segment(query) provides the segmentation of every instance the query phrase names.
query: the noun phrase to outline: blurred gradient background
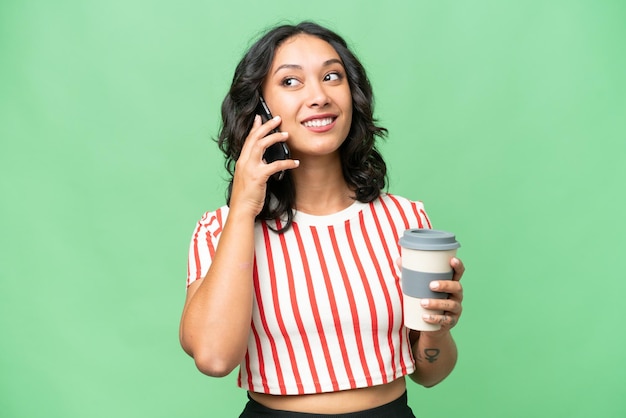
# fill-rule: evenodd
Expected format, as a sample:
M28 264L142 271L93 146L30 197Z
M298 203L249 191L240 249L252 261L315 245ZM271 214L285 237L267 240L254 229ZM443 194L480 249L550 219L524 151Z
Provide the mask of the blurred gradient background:
M390 192L423 201L436 228L454 231L462 244L459 254L466 264L464 316L454 332L461 352L457 368L448 379L431 390L409 384L409 401L418 417L626 417L626 335L623 324L626 153L626 3L620 0L440 1L172 1L4 0L0 8L0 416L9 418L56 417L233 417L241 411L247 396L236 385L236 373L219 380L202 375L178 345L178 323L185 295L186 260L191 231L203 212L225 204L224 160L213 141L219 126L219 109L239 58L262 30L277 23L314 19L343 35L366 66L375 91L377 118L391 133L381 148L390 168Z

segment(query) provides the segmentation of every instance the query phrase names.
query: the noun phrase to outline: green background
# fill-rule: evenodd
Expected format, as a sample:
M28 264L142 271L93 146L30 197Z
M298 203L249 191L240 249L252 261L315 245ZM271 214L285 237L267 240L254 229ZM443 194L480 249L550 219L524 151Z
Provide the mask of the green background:
M390 167L390 192L424 201L435 227L454 231L463 245L459 254L466 263L464 316L454 332L461 352L457 368L448 379L432 390L410 385L410 404L420 417L626 417L626 332L623 324L626 143L626 4L623 0L555 1L251 1L0 1L0 417L235 417L245 404L245 392L236 387L235 374L219 380L202 375L178 345L177 327L185 294L186 258L193 227L203 212L224 204L223 160L211 138L217 134L220 106L239 58L261 30L280 21L318 20L345 36L368 69L376 95L376 115L391 134L381 147Z

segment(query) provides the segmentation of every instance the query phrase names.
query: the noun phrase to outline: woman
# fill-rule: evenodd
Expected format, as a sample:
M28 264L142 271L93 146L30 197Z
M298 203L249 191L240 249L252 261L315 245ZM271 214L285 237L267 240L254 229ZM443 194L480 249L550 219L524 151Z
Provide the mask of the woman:
M188 288L180 329L181 344L204 374L223 377L239 366L238 386L248 390L249 401L241 416L292 416L292 412L311 414L298 416L414 416L407 405L405 375L427 387L437 384L452 371L458 354L450 331L461 315L462 288L459 282L465 268L459 259L450 260L455 273L452 281L432 282L433 289L451 294L448 299L425 301L427 308L443 310L444 315L428 315L424 320L442 325L441 331L420 333L403 327L402 296L399 284L399 237L404 229L431 226L421 203L381 192L385 185L386 166L375 146L375 139L387 133L374 122L372 91L364 69L340 36L314 23L305 22L295 26L285 25L271 30L251 47L236 69L232 86L222 105L223 124L219 138L231 177L227 206L205 214L194 231L190 250ZM270 145L285 141L294 157L267 163L262 156ZM262 95L275 117L264 124L254 111ZM274 174L284 172L281 180Z

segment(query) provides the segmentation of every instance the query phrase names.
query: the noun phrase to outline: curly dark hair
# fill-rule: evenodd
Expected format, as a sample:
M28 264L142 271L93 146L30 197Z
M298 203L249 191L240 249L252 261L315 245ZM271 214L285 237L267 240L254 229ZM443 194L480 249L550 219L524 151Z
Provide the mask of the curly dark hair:
M252 45L237 66L230 89L221 106L222 123L217 140L219 147L226 156L225 166L230 176L227 198L228 205L231 197L235 164L240 155L245 140L253 125L256 105L259 101L261 86L270 69L277 48L288 39L296 35L305 34L317 37L329 43L338 54L345 68L352 97L353 112L351 126L348 136L340 148L343 175L347 183L355 192L356 200L367 203L377 199L386 184L386 165L375 145L376 137L384 138L387 134L387 130L377 125L373 115L373 95L372 88L363 66L349 49L344 39L332 31L313 22L306 21L295 25L281 25L270 30ZM295 188L291 173L287 170L282 180L275 180L272 175L268 181L264 208L257 216L257 220L287 219L284 225L278 232L285 232L292 225L295 200Z

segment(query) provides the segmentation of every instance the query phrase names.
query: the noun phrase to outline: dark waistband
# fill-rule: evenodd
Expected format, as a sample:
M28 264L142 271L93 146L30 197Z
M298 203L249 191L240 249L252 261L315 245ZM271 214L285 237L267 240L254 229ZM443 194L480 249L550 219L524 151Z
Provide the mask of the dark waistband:
M275 417L288 418L380 418L387 417L410 418L416 418L407 403L408 398L406 391L399 398L389 403L371 409L355 412L340 414L316 414L276 410L267 407L257 402L248 395L249 400L244 410L239 418Z

